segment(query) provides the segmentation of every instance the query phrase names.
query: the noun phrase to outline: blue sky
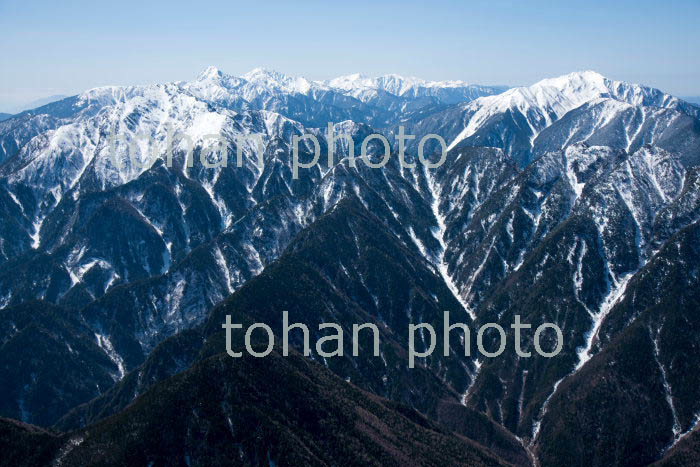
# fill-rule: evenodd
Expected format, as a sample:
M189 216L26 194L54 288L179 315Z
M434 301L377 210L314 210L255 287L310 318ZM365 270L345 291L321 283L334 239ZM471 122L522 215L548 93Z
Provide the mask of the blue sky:
M160 2L28 1L0 0L0 40L3 64L0 73L0 111L52 94L69 94L100 85L140 84L192 79L209 64L238 75L260 66L317 80L355 72L374 74L395 73L431 79L462 79L473 83L521 85L576 70L593 69L611 78L647 84L677 95L700 95L700 54L698 50L699 0L643 1L571 1L563 2L527 1L403 1L373 2L347 0L337 4L318 1L297 2L257 1Z

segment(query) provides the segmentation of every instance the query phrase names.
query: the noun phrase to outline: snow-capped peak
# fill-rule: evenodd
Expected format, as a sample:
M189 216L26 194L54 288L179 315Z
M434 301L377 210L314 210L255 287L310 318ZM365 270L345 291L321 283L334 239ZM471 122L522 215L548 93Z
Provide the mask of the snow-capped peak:
M480 104L494 105L502 110L513 106L522 109L526 107L538 107L554 111L559 117L570 110L584 103L606 95L610 93L609 81L599 73L592 71L576 72L553 78L544 79L528 87L519 87L509 90L498 96L489 96L476 101Z
M588 70L568 74L558 77L541 80L528 88L514 88L511 92L525 94L548 94L545 90L555 90L563 98L579 105L597 98L610 98L633 105L639 105L672 108L678 107L680 100L657 89L637 84L609 79L597 72Z
M198 76L197 80L201 81L221 78L225 74L215 66L209 66Z
M264 88L270 91L295 92L307 93L313 83L302 77L292 77L276 71L264 68L256 68L238 77L226 74L216 67L210 65L197 78L196 82L220 82L233 83L233 86L229 85L228 87L238 86L247 83L260 88Z
M418 88L450 88L469 87L470 85L463 81L430 81L412 77L405 77L395 74L390 74L374 77L370 77L364 74L359 73L355 73L320 82L330 87L347 91L378 90L385 91L395 95L401 96L413 89Z
M537 134L570 111L586 103L602 98L612 99L637 106L649 106L671 108L682 106L682 101L656 89L619 81L613 81L594 71L581 71L542 80L528 87L513 88L499 95L482 97L467 104L465 108L470 115L467 126L449 145L450 150L465 139L472 136L495 116L515 111L523 115L526 119L531 131L531 142Z
M355 74L346 75L321 82L333 88L347 90L357 89L360 88L375 87L375 80L364 74L358 73L353 73Z
M597 72L590 70L571 73L557 77L544 79L534 84L533 87L553 87L561 90L570 89L574 90L593 89L603 92L607 91L607 87L606 82L608 81L604 76Z
M290 79L287 75L267 68L261 67L257 67L242 76L245 79L249 81L272 80L278 82L286 81Z
M273 70L262 68L255 68L241 77L251 83L271 90L295 93L307 94L313 86L313 83L302 77L291 77Z

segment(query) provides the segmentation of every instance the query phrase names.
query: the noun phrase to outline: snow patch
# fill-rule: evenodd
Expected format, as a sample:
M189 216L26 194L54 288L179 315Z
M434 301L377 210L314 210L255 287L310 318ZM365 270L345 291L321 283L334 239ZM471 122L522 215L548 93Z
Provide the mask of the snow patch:
M116 381L120 381L125 375L125 370L124 363L122 358L115 350L113 346L109 337L98 333L95 333L96 340L98 345L107 355L113 363L117 366L118 370L118 374L116 378L115 377Z

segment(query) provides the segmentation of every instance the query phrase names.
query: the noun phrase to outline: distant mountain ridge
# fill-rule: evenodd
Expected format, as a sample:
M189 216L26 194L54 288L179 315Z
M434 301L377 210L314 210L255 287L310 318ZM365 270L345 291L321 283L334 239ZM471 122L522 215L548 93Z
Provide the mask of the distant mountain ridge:
M688 102L698 105L700 105L700 96L684 96L686 97L682 97L682 99Z
M11 115L20 113L24 111L29 110L36 108L55 102L65 99L65 98L69 96L62 94L57 94L33 100L20 105L5 109L12 113L6 115Z

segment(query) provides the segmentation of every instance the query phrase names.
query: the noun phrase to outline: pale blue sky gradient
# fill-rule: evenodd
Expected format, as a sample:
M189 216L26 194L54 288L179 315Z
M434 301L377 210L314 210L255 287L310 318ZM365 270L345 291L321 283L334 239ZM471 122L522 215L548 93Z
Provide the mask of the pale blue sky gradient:
M521 85L577 70L593 69L611 78L647 84L677 95L700 95L700 62L698 48L699 0L646 1L480 1L376 2L347 0L339 4L319 1L295 2L263 1L156 2L34 1L0 0L0 41L3 61L0 71L0 110L54 94L73 94L92 87L111 84L140 84L192 79L209 64L235 75L259 66L313 79L322 79L355 72L375 74L395 73L431 79L462 79L473 83Z

